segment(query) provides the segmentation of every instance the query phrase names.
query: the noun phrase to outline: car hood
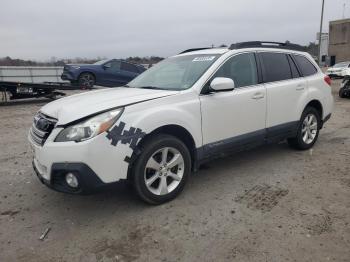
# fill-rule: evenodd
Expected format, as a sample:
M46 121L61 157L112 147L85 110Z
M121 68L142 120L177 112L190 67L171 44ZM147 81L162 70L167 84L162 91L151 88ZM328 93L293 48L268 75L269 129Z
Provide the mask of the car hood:
M156 90L148 89L132 88L120 87L118 88L106 89L94 91L90 91L85 93L74 95L51 102L41 108L40 112L48 116L58 119L58 125L64 125L87 116L110 109L129 105L163 97L177 94L179 91Z
M63 67L68 68L73 67L88 68L93 67L97 67L100 65L90 64L67 64Z
M95 64L66 64L66 66L90 66Z

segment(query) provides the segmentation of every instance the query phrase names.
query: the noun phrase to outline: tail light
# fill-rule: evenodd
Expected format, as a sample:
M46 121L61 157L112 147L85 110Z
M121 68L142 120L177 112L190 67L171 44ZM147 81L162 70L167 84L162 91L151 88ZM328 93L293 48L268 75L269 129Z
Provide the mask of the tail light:
M331 86L331 78L327 75L324 77L324 81L330 86Z

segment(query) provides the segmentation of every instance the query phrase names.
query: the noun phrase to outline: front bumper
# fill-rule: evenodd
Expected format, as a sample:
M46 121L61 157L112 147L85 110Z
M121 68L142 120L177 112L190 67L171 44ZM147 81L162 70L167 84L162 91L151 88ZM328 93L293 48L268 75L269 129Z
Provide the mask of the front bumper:
M54 163L51 168L51 179L47 181L40 172L37 166L38 164L34 159L32 163L35 172L40 181L47 186L55 191L74 194L86 194L91 193L102 187L106 186L111 184L103 183L90 167L83 163ZM70 187L65 180L65 175L68 173L73 173L77 177L79 184L77 188Z
M107 133L103 133L89 140L77 143L75 142L54 142L54 139L62 129L60 128L55 128L45 142L42 147L34 142L29 134L28 138L34 153L33 167L39 178L46 185L58 191L72 193L83 193L92 189L100 187L104 185L109 185L120 180L127 179L129 164L125 159L132 155L132 150L128 145L120 144L114 147L106 136ZM77 190L73 188L67 188L68 185L65 182L65 175L70 172L74 173L81 182L82 187Z
M61 76L62 81L63 80L76 81L78 78L78 74L76 74L70 71L64 71Z

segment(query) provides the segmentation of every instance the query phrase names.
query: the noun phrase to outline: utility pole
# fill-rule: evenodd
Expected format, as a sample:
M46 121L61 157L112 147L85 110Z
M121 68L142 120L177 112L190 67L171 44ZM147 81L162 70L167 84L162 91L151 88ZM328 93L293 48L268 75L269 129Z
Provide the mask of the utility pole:
M319 38L319 60L318 62L320 66L322 58L321 55L321 48L322 32L323 24L324 8L324 2L326 1L322 0L322 4L321 19L320 25Z
M343 6L343 14L342 18L345 19L345 13L346 7L346 3L344 3Z

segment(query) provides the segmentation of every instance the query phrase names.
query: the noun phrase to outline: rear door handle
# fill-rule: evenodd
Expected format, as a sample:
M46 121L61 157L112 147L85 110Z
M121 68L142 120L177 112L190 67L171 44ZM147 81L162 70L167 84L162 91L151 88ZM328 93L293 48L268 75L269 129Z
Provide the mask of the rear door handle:
M251 98L256 100L264 98L264 94L260 92L256 93L252 96L253 97Z
M298 86L297 84L296 90L299 91L304 90L305 89L304 85L300 84Z

